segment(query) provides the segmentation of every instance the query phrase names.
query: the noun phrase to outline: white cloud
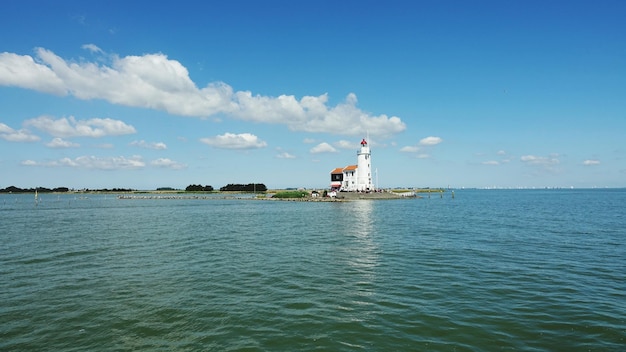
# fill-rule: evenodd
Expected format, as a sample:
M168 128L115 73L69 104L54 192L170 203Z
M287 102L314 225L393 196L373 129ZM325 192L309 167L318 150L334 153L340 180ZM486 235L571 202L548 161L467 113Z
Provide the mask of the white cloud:
M299 101L292 95L282 95L276 98L263 96L252 96L251 92L235 92L235 101L238 109L232 114L240 119L258 122L283 124L287 125L290 130L316 133L321 132L343 135L363 135L368 131L379 136L386 137L406 130L406 125L397 117L390 117L386 115L372 116L356 107L357 99L355 93L350 93L343 102L334 107L327 106L328 98L327 93L320 96L305 96Z
M281 159L295 159L296 157L296 156L290 153L283 150L282 148L278 147L277 146L276 150L278 154L276 154L276 158Z
M80 156L76 158L63 158L56 160L43 162L39 162L32 160L25 160L21 162L22 165L29 166L54 167L67 167L87 169L109 170L128 169L140 169L145 167L146 165L141 156L136 156L126 157L122 156L112 157ZM173 169L185 169L187 165L165 158L159 158L150 162L150 166Z
M433 146L439 144L443 141L440 137L429 136L420 140L419 145L424 146Z
M400 153L401 152L415 153L420 151L420 148L416 146L405 146L400 149Z
M14 131L12 128L7 125L3 123L0 123L0 133L7 133L5 134L13 133Z
M367 131L374 135L387 137L405 130L406 124L397 116L371 115L358 108L356 94L348 94L345 101L334 106L328 106L328 95L304 96L298 100L292 95L281 95L277 97L254 95L249 91L234 91L232 87L222 82L213 82L199 89L190 78L188 70L179 62L159 53L121 57L111 55L105 58L110 61L108 65L97 62L70 62L43 48L36 48L36 59L30 56L7 53L0 54L0 85L13 86L59 95L72 95L79 99L102 99L114 104L160 110L171 114L204 118L218 114L223 114L242 120L286 125L290 130L297 131L331 133L341 135L363 135ZM104 54L95 44L87 44L82 47L96 54Z
M0 123L0 138L12 142L32 142L39 141L40 137L36 136L26 129L15 130L4 123Z
M143 140L139 140L141 141L134 141L130 143L131 146L135 146L148 149L163 150L167 149L167 147L165 143L161 142L152 142L150 143Z
M422 152L423 149L434 146L441 143L443 140L439 137L428 136L420 140L418 144L414 146L407 146L400 148L400 152L413 153L417 153ZM417 157L422 159L430 157L430 154L423 153L417 156Z
M520 158L521 161L530 165L534 165L547 166L559 164L560 162L556 155L553 155L548 157L529 155L525 155Z
M81 146L79 144L68 141L62 139L57 137L45 145L51 148L70 148L77 147Z
M276 157L280 159L293 159L297 158L293 155L287 152L282 152L278 154L277 155Z
M85 49L93 53L103 53L102 49L101 49L97 46L93 44L84 44L86 45L82 45L81 48Z
M176 169L183 169L187 167L187 165L177 162L167 158L158 158L160 159L153 160L150 164L153 166L165 168Z
M12 53L5 52L0 54L0 85L19 87L56 95L67 95L68 92L64 83L50 67L35 61L31 56L27 55L22 56Z
M81 156L74 159L68 158L63 158L58 160L47 162L38 162L31 160L26 160L22 162L22 165L34 166L57 167L69 167L89 169L109 170L126 169L136 169L143 168L145 164L140 156L133 156L129 158L123 156L115 157L109 157Z
M485 161L481 163L484 165L499 165L500 163L500 162L493 160L489 160L491 161Z
M598 165L600 164L600 161L598 160L594 160L588 159L583 161L583 165L589 166Z
M333 153L337 152L337 150L329 144L325 142L323 142L314 147L310 149L310 153L314 154L323 153Z
M333 144L335 145L335 146L342 149L357 149L359 144L355 142L351 142L346 140L341 140Z
M501 150L497 152L497 155L503 156L507 154L506 153L504 150Z
M34 127L51 135L57 137L100 137L114 135L132 134L137 132L134 127L126 124L122 121L108 118L94 118L86 120L76 120L72 115L68 118L61 118L56 120L49 116L41 116L36 118L24 121L25 125Z
M261 140L256 136L252 134L248 133L237 134L229 133L224 134L213 137L201 138L201 142L216 148L229 149L256 149L266 147L267 143Z

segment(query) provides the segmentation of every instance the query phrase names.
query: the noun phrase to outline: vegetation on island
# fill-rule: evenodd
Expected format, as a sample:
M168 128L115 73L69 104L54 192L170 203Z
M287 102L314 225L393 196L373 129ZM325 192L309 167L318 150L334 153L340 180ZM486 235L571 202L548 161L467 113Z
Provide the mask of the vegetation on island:
M96 189L71 189L67 187L45 188L47 187L25 188L21 188L14 186L10 186L0 190L0 193L61 193L72 192L91 193L108 192L117 193L146 192L128 188ZM268 191L266 185L261 183L251 183L249 184L229 184L219 189L222 192L247 192L264 193ZM210 185L192 184L183 190L172 188L174 187L160 187L155 190L158 192L215 192L214 187Z
M295 190L297 191L284 191L278 192L271 197L273 198L303 198L308 196L310 192L304 191L299 191Z
M225 192L266 192L267 188L264 184L260 183L253 183L251 184L245 184L247 185L239 184L229 184L225 186L220 188L220 191Z
M67 187L45 188L47 187L25 188L21 188L14 186L10 186L4 189L0 189L0 193L36 193L34 192L43 193L64 193L72 191L73 192L113 192L117 193L126 192L131 192L135 190L130 189L117 188L109 189L88 189L74 190Z
M197 185L192 184L192 185L187 186L185 189L185 191L190 192L210 192L214 191L214 188L213 187L209 185L203 186L199 184Z

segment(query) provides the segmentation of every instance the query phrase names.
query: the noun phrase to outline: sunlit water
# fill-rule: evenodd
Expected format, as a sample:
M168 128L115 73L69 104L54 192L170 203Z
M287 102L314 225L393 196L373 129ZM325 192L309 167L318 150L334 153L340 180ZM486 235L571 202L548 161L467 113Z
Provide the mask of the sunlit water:
M35 207L33 195L0 194L0 351L118 351L135 350L168 351L407 351L484 351L501 350L624 351L626 344L626 190L549 190L499 191L457 190L453 199L450 193L417 199L340 202L282 202L233 199L120 200L110 195L41 195L41 202Z

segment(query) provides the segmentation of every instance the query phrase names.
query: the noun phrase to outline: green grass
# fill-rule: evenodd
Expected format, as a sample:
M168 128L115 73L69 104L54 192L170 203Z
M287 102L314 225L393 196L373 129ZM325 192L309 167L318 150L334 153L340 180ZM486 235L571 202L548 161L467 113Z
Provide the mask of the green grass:
M308 196L308 192L304 191L280 191L272 196L272 198L303 198Z

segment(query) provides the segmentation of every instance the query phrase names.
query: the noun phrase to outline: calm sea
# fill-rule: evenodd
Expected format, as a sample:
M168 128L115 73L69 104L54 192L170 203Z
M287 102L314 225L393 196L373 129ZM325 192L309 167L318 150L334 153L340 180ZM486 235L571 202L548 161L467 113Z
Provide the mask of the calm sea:
M0 351L12 351L410 351L625 351L626 339L626 189L599 190L462 190L420 199L337 202L277 202L234 199L120 200L111 195L41 195L41 202L35 207L33 195L0 194Z

